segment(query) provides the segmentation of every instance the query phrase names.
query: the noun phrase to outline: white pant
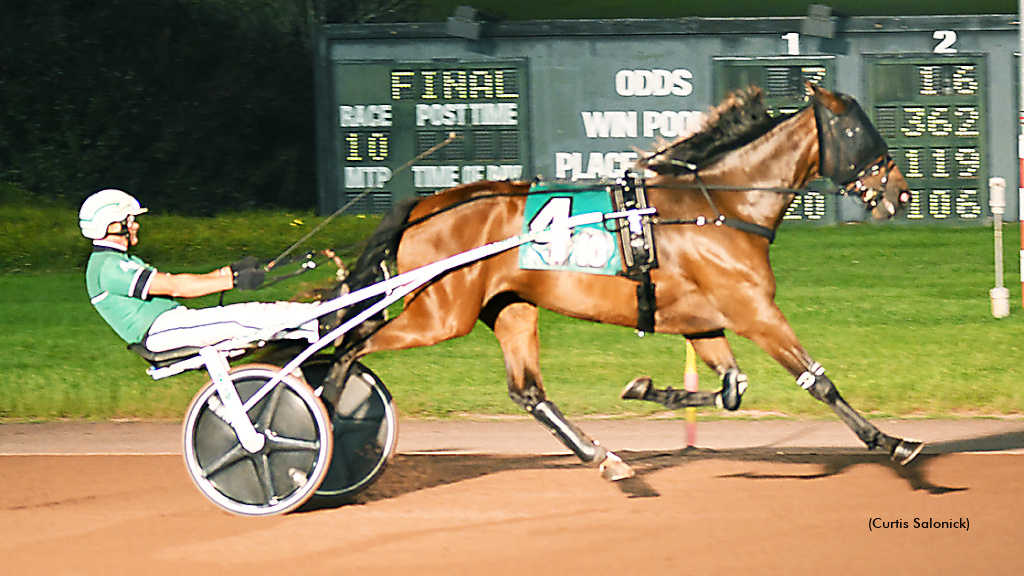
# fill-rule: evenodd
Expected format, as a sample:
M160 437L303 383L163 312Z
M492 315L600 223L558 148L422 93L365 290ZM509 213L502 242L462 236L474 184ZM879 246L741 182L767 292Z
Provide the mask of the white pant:
M246 337L255 330L282 327L282 332L276 334L275 338L303 338L313 342L318 339L318 321L314 319L299 326L295 323L316 313L312 310L320 303L278 302L248 302L224 306L196 309L192 309L182 306L163 313L154 321L144 342L147 349L158 352L184 347L199 347L218 343L233 338Z

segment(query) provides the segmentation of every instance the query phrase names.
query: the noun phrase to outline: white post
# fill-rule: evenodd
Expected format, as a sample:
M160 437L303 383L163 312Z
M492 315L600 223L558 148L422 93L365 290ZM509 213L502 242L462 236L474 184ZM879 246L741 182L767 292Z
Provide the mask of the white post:
M989 205L994 218L995 278L995 286L990 292L992 307L992 313L995 318L1003 318L1009 315L1008 290L1003 285L1003 249L1002 232L1003 216L1006 204L1006 183L1004 178L992 176L989 180Z

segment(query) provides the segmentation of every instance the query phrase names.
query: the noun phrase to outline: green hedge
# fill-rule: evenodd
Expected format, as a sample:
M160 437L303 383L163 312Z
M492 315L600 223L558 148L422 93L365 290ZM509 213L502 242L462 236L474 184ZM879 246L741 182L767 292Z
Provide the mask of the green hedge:
M135 252L145 260L171 271L197 271L197 267L224 265L245 254L267 259L274 259L325 219L309 211L280 211L258 210L229 212L213 217L192 217L163 213L158 209L140 216L140 243ZM83 270L91 250L89 241L80 235L76 211L56 201L28 194L18 186L0 183L0 273L33 273L78 271ZM337 218L297 249L296 253L327 248L338 251L351 260L361 248L361 242L370 235L380 217L344 215Z

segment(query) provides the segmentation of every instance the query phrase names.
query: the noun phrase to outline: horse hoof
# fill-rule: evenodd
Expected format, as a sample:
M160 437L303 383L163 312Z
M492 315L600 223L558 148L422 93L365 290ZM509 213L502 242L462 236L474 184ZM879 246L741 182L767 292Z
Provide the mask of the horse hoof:
M651 377L641 376L634 379L628 383L620 394L620 398L625 399L643 400L650 389L652 385L652 381Z
M925 445L921 442L903 439L899 441L897 445L893 448L891 455L891 459L900 465L905 466L911 462L915 457L919 455Z
M635 475L634 470L620 458L609 451L600 465L600 471L603 478L609 481L618 481L631 478Z

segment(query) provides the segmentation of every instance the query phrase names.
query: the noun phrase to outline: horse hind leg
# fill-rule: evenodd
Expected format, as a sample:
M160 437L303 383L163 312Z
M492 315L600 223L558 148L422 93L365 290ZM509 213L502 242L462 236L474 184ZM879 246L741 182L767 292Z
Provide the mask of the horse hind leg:
M547 399L543 387L539 365L538 312L536 306L509 294L503 294L494 298L482 311L481 320L491 328L498 340L504 356L509 393L512 400L528 412L581 460L585 463L598 466L604 479L614 481L626 479L634 475L633 469L616 455L606 449L565 418L556 405Z
M476 324L478 310L467 305L457 306L452 303L466 293L452 288L450 284L439 283L415 298L407 299L403 312L388 322L382 314L357 325L338 342L334 354L334 363L327 376L321 398L333 406L342 391L350 368L355 361L365 355L384 350L399 350L427 346L468 334ZM328 319L334 324L327 329L336 327L339 319L335 317Z

